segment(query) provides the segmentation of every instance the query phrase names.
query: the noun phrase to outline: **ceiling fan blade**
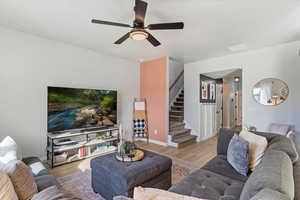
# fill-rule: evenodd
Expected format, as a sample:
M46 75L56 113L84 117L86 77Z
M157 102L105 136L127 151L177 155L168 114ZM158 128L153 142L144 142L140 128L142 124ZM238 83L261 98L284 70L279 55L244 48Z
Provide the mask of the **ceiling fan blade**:
M93 19L92 20L91 22L93 23L106 25L117 26L122 27L126 27L130 28L131 26L127 24L118 23L114 22L105 21Z
M130 32L128 33L123 36L118 40L113 44L120 44L124 42L124 41L130 37Z
M148 38L147 39L152 45L156 47L160 45L161 44L154 36L149 33L148 34Z
M136 0L135 3L135 9L134 7L135 15L135 21L137 21L139 23L144 23L146 13L147 9L147 5L148 5L147 3L141 0Z
M179 22L175 23L166 23L156 24L152 24L148 25L147 29L148 28L150 30L163 30L178 29L183 29L184 27L184 23L182 22Z

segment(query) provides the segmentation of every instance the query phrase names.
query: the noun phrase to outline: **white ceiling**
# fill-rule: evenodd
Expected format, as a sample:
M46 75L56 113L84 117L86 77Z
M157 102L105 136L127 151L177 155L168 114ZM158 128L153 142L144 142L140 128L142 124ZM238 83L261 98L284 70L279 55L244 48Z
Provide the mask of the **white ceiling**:
M153 35L161 41L162 45L156 48L151 46L147 41L136 41L128 40L123 44L119 46L112 44L129 30L125 28L113 27L93 24L89 22L93 18L125 23L132 23L134 16L133 12L134 0L16 0L0 0L0 24L7 27L34 34L50 39L61 41L100 52L133 60L148 59L168 55L184 62L190 62L207 58L227 55L233 53L227 48L234 45L245 44L251 49L255 49L296 40L300 40L300 0L195 0L148 0L148 12L146 18L146 24L179 21L185 21L185 29L180 31L152 31Z
M228 69L230 70L219 71L211 72L203 74L204 75L214 79L219 79L224 78L228 76L232 76L236 75L241 76L242 74L242 70L240 69Z

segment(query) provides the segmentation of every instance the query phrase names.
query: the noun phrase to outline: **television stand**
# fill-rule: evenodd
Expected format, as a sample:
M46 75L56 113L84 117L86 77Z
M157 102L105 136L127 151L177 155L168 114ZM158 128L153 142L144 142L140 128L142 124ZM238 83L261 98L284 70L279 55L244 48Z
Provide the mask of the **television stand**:
M101 127L94 127L80 130L82 131L80 132L86 132L93 131L104 130L109 129L109 126L105 126Z
M87 129L83 132L80 130L70 132L50 133L47 134L47 162L51 168L73 162L92 157L97 156L105 155L111 153L116 152L119 140L119 136L118 127L104 127L100 129L99 128ZM59 141L67 139L71 140L70 144L64 145L55 145Z

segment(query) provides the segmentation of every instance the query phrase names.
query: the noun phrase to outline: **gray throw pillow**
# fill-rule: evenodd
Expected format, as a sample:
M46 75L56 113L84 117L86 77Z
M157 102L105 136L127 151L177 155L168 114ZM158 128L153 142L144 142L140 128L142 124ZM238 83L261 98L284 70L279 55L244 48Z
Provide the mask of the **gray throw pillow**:
M236 134L232 137L232 138L229 144L227 152L227 160L236 171L242 175L247 176L248 171L249 159L249 142L248 142L240 137Z

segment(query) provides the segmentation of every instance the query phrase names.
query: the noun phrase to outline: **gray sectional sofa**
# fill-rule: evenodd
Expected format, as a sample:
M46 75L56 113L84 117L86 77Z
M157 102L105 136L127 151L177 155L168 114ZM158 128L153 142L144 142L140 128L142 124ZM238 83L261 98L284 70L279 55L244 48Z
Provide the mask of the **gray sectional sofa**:
M217 156L211 160L205 165L191 174L180 182L170 188L169 191L181 194L212 200L253 200L257 199L284 200L299 199L300 186L299 183L300 163L298 160L298 154L294 143L289 139L283 136L267 133L256 132L256 134L266 137L268 141L268 147L261 162L252 173L250 173L246 176L241 175L235 171L227 161L227 151L229 143L235 132L227 129L221 129L218 137Z
M211 200L291 200L293 199L300 200L300 163L297 149L293 141L283 136L267 133L256 132L256 134L266 137L268 141L268 147L261 162L252 173L249 173L248 176L244 176L235 171L227 161L227 151L229 143L235 132L227 129L221 129L218 136L217 156L211 160L200 169L195 171L176 184L171 187L169 191L185 195Z

